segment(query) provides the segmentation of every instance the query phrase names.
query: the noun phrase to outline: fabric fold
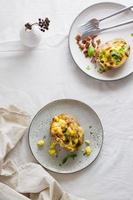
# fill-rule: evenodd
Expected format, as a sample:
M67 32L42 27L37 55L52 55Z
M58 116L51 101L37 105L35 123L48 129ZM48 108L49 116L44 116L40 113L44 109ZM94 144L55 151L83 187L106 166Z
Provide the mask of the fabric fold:
M8 186L2 183L0 183L0 200L30 200L30 199L21 194L20 194Z
M13 106L6 108L0 108L0 200L75 200L77 199L66 193L64 191L59 184L42 166L38 164L33 161L31 151L31 159L29 159L29 147L23 142L27 143L28 138L26 135L30 120L29 115L24 112ZM27 153L27 157L22 158L20 154L24 151L28 152Z
M16 145L20 140L24 134L29 124L29 116L25 113L21 111L17 108L15 106L11 106L7 108L0 108L0 175L8 175L13 172L10 171L13 171L14 173L15 163L14 165L12 161L9 161L4 163L4 161L7 155Z

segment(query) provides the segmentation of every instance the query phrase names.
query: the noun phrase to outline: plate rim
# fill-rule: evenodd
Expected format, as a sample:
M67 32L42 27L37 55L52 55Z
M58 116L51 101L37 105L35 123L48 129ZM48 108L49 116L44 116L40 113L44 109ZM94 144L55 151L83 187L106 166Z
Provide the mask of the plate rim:
M111 80L106 80L108 79L102 80L104 79L97 78L93 76L92 76L84 71L85 70L81 69L77 62L75 60L72 53L70 45L70 36L72 29L73 26L75 22L81 14L85 12L86 10L92 6L98 5L101 4L109 4L113 3L111 4L121 5L125 7L127 6L124 4L114 2L110 1L109 2L103 1L105 2L100 2L92 4L84 9L76 16L71 25L70 28L68 36L68 45L69 51L74 62L78 68L78 69L82 70L80 71L82 72L91 78L99 81L109 82L118 81L126 78L132 75L133 74L133 70L127 75L120 78L115 79Z
M32 154L35 159L42 167L48 171L60 174L71 174L82 171L82 170L87 168L88 167L97 159L101 152L103 146L104 136L104 129L101 121L98 115L95 110L91 108L88 104L82 101L76 99L68 98L64 98L60 99L57 99L48 103L45 105L40 109L38 111L34 116L31 121L28 129L28 142L30 150ZM72 171L62 171L60 172L55 170L51 168L46 167L37 159L32 150L30 142L30 131L32 124L34 120L42 110L51 104L61 101L65 101L63 100L68 101L75 101L79 103L83 104L88 107L94 112L98 119L101 127L102 132L101 136L102 134L102 140L100 148L98 153L94 159L94 160L91 161L91 163L84 167L78 170L74 171L70 172Z

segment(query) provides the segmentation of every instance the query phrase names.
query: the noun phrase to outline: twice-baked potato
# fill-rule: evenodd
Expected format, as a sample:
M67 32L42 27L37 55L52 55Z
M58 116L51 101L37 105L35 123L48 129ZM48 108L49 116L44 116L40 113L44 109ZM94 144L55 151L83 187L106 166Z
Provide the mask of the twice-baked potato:
M61 145L59 146L67 150L72 152L78 149L78 147L82 145L84 140L84 131L82 127L79 124L72 116L65 114L61 114L59 115L54 117L51 124L50 129L50 133L52 137L52 139L55 143Z
M129 56L130 52L130 47L128 43L123 39L114 39L114 40L107 42L99 47L98 52L97 64L100 65L99 69L103 72L108 71L110 69L115 69L121 66L125 63Z

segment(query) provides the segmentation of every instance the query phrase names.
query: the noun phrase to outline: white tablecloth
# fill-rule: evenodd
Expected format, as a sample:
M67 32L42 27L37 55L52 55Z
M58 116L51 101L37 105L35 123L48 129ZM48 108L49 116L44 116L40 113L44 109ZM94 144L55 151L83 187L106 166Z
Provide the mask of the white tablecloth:
M133 85L132 83L133 79L132 75L122 80L114 82L103 82L95 80L82 73L73 62L68 47L68 39L67 37L70 26L73 20L80 11L93 3L101 1L85 0L44 0L14 0L10 1L6 0L0 0L0 26L1 24L0 36L0 105L5 105L12 104L20 107L28 112L32 116L44 105L53 100L63 98L72 98L80 100L90 105L98 114L103 124L105 137L102 151L98 159L88 168L78 173L67 175L61 175L50 172L59 182L66 191L85 198L95 200L133 200L133 121L132 123L133 116ZM24 48L19 41L19 31L25 22L30 21L34 21L40 17L48 16L51 20L51 30L45 34L43 43L37 49L30 51ZM117 1L127 5L132 5L132 0L119 0Z

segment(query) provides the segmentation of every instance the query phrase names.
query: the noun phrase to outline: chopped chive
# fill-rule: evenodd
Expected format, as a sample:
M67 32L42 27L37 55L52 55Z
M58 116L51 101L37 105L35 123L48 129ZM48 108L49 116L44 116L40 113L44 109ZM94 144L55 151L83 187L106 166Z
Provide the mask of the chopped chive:
M77 154L73 153L74 154L69 154L65 157L63 158L62 163L63 164L65 164L69 158L75 159L73 158L77 157Z
M63 157L62 164L63 164L67 162L68 158L69 157L65 157L64 159Z

